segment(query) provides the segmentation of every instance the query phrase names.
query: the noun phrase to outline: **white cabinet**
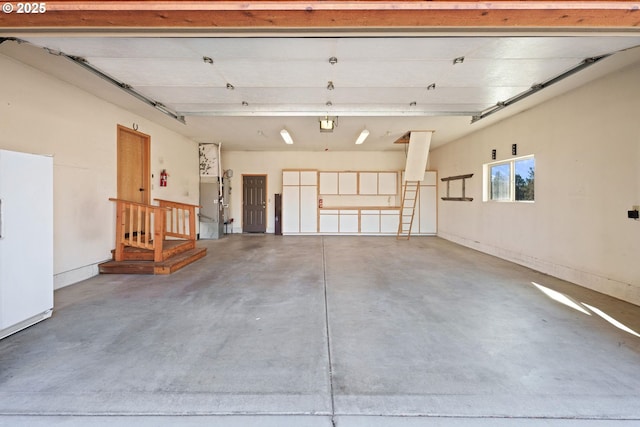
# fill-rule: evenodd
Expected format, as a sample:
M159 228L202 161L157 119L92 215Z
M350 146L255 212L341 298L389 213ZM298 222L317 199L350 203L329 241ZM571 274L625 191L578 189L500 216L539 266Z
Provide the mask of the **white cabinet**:
M337 233L339 230L339 210L321 210L319 215L320 219L319 229L321 233Z
M420 234L430 234L432 235L437 233L437 173L434 171L426 171L424 179L420 184L420 190L418 204L416 208L414 223L414 230Z
M295 186L300 185L300 172L298 171L283 171L283 186Z
M292 233L298 233L300 230L300 186L283 186L282 207L282 230L283 234Z
M284 234L310 234L314 233L337 234L396 234L399 222L400 184L400 173L392 171L336 171L290 170L283 172L283 196L282 229ZM418 228L426 230L424 234L435 233L435 214L430 203L425 202L424 206L418 205L416 212L422 209L423 215L421 226L418 217L414 223L415 234ZM435 185L435 178L431 177L434 189L424 189L424 199L429 200L434 197ZM321 199L324 207L318 206Z
M338 194L343 195L353 195L357 194L358 190L357 181L358 183L358 174L355 172L340 172L338 175Z
M338 172L319 172L319 191L321 195L331 195L338 194Z
M359 175L359 195L378 195L378 172L361 172Z
M390 209L388 210L381 210L380 221L380 233L397 233L398 228L399 224L399 209Z
M412 228L412 234L434 235L437 234L437 172L433 171L426 171L424 179L420 184L420 189L418 203L415 210L413 227Z
M421 185L426 186L437 186L437 172L433 171L426 171L425 174L424 179L421 184Z
M339 233L359 233L359 210L339 210Z
M282 234L310 233L317 233L317 199L318 201L317 171L283 171L282 210Z
M361 233L380 233L380 210L362 210L360 218L360 229Z
M305 233L313 233L317 232L317 201L318 197L317 192L317 186L313 185L304 185L299 187L300 189L300 232Z
M302 186L317 186L318 175L317 171L300 171L299 176L299 184Z
M437 186L421 186L420 189L419 199L418 228L420 234L437 234Z
M385 195L396 195L398 190L397 187L397 172L380 172L378 175L378 194Z
M319 228L321 233L344 233L357 234L359 231L359 210L353 209L349 209L345 210L341 209L322 209L320 212L320 224Z

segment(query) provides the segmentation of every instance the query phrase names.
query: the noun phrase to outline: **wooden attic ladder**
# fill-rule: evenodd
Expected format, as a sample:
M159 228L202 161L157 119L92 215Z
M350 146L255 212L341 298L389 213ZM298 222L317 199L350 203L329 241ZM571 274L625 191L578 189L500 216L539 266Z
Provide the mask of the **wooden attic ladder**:
M397 239L409 240L412 230L415 213L415 209L417 205L419 196L420 184L424 179L431 139L433 131L411 131L409 138L409 146L407 152L407 157L403 182L404 187L399 216L399 221L397 235Z
M404 239L408 240L410 238L415 212L415 208L418 202L420 183L420 181L405 181L400 212L400 217L397 235L397 239Z

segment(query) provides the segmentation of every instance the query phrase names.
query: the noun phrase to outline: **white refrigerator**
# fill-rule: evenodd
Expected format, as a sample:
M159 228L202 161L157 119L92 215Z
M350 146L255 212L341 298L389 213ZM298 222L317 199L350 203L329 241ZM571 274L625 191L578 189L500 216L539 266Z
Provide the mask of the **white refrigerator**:
M4 338L51 316L53 308L53 162L52 157L0 150L0 339Z

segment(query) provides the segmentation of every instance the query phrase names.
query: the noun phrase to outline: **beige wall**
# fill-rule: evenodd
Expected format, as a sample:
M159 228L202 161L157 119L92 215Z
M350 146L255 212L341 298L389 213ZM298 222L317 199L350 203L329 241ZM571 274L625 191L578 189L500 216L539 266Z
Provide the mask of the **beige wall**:
M439 235L443 237L640 305L640 222L627 219L627 211L640 203L640 65L636 64L455 142L434 150L430 156L430 169L438 169L440 177L474 173L473 178L467 181L467 195L475 198L473 202L439 201ZM518 155L536 155L535 204L482 202L483 163L490 162L491 149L497 149L498 160L511 158L511 146L518 143ZM440 194L444 194L444 185L440 183Z
M108 198L116 196L116 129L118 124L130 127L136 122L140 131L151 136L151 169L154 176L151 198L163 198L191 203L198 203L198 153L197 144L179 135L63 82L7 57L0 55L0 68L2 75L0 82L0 148L11 150L54 155L54 269L56 287L61 287L98 273L96 264L110 257L110 251L114 246L115 210ZM165 167L170 175L168 187L162 189L157 185L160 171Z
M296 152L292 151L262 152L234 151L225 152L223 144L222 159L222 168L226 170L233 169L233 177L230 181L233 190L230 199L230 217L234 219L234 233L242 232L242 174L262 174L267 175L267 192L268 196L267 213L267 232L272 233L274 229L274 209L273 202L274 194L282 192L282 169L313 169L329 171L339 170L366 171L387 170L392 171L403 170L405 165L405 155L403 151L369 152L365 151L357 152L330 151L326 152Z

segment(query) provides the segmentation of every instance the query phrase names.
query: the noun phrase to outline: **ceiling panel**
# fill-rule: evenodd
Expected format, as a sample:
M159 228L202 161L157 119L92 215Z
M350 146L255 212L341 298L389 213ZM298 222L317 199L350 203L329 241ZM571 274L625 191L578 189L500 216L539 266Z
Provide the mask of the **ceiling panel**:
M111 37L105 38L95 37L42 38L30 37L25 39L34 44L47 47L72 55L84 57L119 58L194 58L195 53L185 48L180 39L170 38L133 38Z
M135 87L144 86L193 86L224 87L226 83L225 79L212 67L202 62L202 60L188 59L125 58L98 58L88 57L88 61L93 66L123 82Z
M473 37L458 38L454 37L425 37L421 38L409 37L386 38L380 37L370 38L344 38L338 39L338 47L336 55L340 64L361 60L388 62L407 60L414 60L428 58L434 60L443 60L450 61L459 56L463 56L491 42L493 38Z
M236 87L251 87L255 88L266 87L323 87L327 87L327 78L330 65L324 61L317 60L300 60L278 61L240 59L231 61L221 61L213 66L217 71Z
M527 90L530 86L522 87L440 88L428 91L423 88L417 90L413 88L343 88L332 91L329 97L325 88L286 88L237 89L232 91L222 88L178 87L146 87L138 89L145 95L155 99L161 99L165 105L172 106L190 104L190 109L178 109L182 111L195 111L192 106L209 104L216 109L241 113L246 112L247 107L255 108L280 104L287 105L314 105L314 112L319 109L331 111L358 100L358 105L374 105L380 108L390 105L402 105L409 109L410 103L415 101L419 107L442 104L451 105L459 104L467 106L471 104L484 105L482 109ZM332 107L326 106L326 100L332 100ZM242 106L243 101L247 102L249 106Z
M248 109L237 104L185 103L164 104L185 116L213 116L217 115L248 116L258 115L265 116L271 115L278 116L288 115L295 116L320 116L329 115L352 116L356 115L375 116L389 116L393 117L405 115L414 116L424 115L428 116L437 115L466 115L470 116L496 103L460 103L456 104L448 103L417 104L414 106L410 106L404 103L398 104L389 103L384 105L362 104L353 103L337 105L328 108L322 103L298 103L292 104L280 103L251 105Z
M471 53L468 58L515 59L530 59L534 58L543 59L566 58L574 58L578 60L601 55L636 46L640 41L637 37L597 37L593 36L580 38L572 37L522 37L494 38Z
M332 79L336 87L399 87L425 87L438 80L440 76L446 74L452 67L452 62L440 60L399 60L391 62L370 61L362 62L350 62L346 64L336 64Z
M296 38L242 37L238 38L189 38L181 39L179 43L200 56L209 56L213 58L215 63L233 60L276 61L320 60L325 61L331 56L335 55L335 46L338 39L330 38L316 38L312 37Z
M552 61L548 60L528 59L517 60L509 59L483 60L466 60L461 64L456 65L451 71L441 77L440 86L468 87L530 86L535 83L540 83L574 67L579 64L574 58L568 59L557 59Z
M127 108L138 113L160 114L150 105L159 102L186 116L187 125L176 122L176 130L201 142L220 142L239 147L282 147L279 132L285 125L306 150L329 145L336 150L341 140L346 149L351 149L352 137L365 126L373 132L362 149L402 149L392 142L410 129L434 129L434 146L477 129L485 123L470 125L470 117L501 101L507 100L580 64L583 59L640 45L640 36L626 34L621 36L519 36L497 37L480 34L465 36L410 36L333 37L319 36L264 37L247 34L237 37L65 37L37 37L26 39L32 43L70 55L86 58L91 66L132 87L151 101L146 104L128 94L131 103ZM32 64L49 73L55 72L63 80L79 74L70 72L65 67L81 68L69 61L42 53ZM339 128L331 135L318 135L317 118L324 114L341 117ZM563 82L562 87L586 83L581 72ZM87 77L83 87L90 91L97 77L82 68ZM544 89L539 96L527 98L530 103L539 102L551 91ZM95 92L109 100L113 97L102 87ZM464 62L453 65L455 57L464 57ZM518 109L508 107L502 118ZM205 63L203 56L212 57L213 64ZM328 62L333 55L338 61L334 66ZM327 90L328 81L333 81L334 90ZM23 43L18 49L36 48ZM52 61L56 61L59 71L53 71ZM79 79L75 77L69 83L80 85ZM8 43L2 43L0 49L6 50ZM426 90L434 82L436 90ZM227 90L227 82L235 87ZM632 53L640 55L640 48ZM603 63L615 62L610 58Z

